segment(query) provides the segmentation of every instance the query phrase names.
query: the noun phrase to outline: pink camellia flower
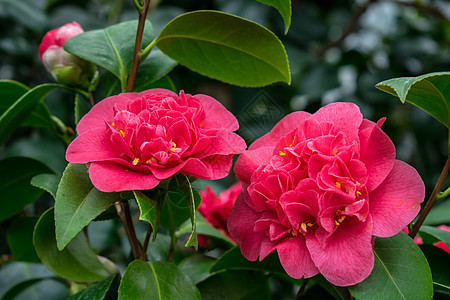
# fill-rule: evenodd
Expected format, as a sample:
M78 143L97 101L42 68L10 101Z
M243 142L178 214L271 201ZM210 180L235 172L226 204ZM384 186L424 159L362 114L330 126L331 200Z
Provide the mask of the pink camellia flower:
M270 252L277 251L282 266L292 278L309 278L321 272L327 280L338 286L349 286L362 281L370 274L374 264L372 237L388 237L396 234L417 215L424 197L424 185L416 170L404 162L395 159L395 148L391 140L380 128L385 119L375 123L363 118L358 107L351 103L333 103L322 108L314 114L295 112L285 117L267 134L256 141L238 158L234 170L239 180L243 181L243 193L238 197L228 222L228 230L241 247L242 254L249 260L264 259Z
M104 99L93 107L79 122L77 128L78 136L69 146L66 153L66 159L72 163L89 163L89 176L95 187L104 192L131 190L144 190L154 188L162 180L170 177L176 173L181 173L203 179L217 179L225 177L231 169L232 156L242 152L246 147L244 140L233 132L238 129L238 123L235 117L216 100L206 95L198 95L192 96L181 91L180 96L166 89L152 89L139 93L124 93Z
M55 79L57 81L64 84L75 86L87 87L96 70L95 65L65 51L63 48L65 42L72 37L84 32L81 26L77 22L72 22L53 30L49 31L44 37L39 47L39 52L40 58L47 71L49 71Z
M214 227L232 239L227 228L227 222L235 202L238 196L242 191L242 187L241 183L236 183L226 190L222 192L219 197L208 185L204 191L200 192L202 200L201 204L198 209L201 215ZM199 245L202 244L203 248L207 248L209 244L207 240L207 236L199 235Z

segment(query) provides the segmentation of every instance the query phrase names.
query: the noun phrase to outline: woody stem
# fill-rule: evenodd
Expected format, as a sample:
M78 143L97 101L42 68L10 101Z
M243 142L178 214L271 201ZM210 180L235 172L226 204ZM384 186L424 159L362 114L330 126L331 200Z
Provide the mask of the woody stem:
M438 196L446 179L450 169L450 155L448 155L447 160L442 171L434 189L427 203L420 214L419 217L416 222L413 226L409 234L410 237L413 238L416 236L425 219L436 202Z
M141 50L144 30L146 17L148 12L148 9L150 4L150 0L145 0L142 9L139 14L138 26L136 34L135 44L131 67L128 79L126 91L128 92L132 92L134 88L137 72L139 65L140 61L139 54Z

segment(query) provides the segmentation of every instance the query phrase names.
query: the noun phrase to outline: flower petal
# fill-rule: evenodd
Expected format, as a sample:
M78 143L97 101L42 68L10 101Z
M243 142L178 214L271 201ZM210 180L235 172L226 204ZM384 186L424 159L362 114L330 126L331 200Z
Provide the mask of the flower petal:
M392 169L396 155L395 152L395 146L388 136L383 132L379 126L373 123L373 128L368 127L360 132L360 159L365 165L369 176L366 185L369 192L373 191L386 177Z
M259 166L263 166L269 164L271 158L273 154L273 146L263 147L252 150L248 150L239 155L234 168L234 171L238 179L243 182L248 183L250 182L250 179L253 173Z
M233 238L235 239L240 246L242 254L250 261L255 261L259 256L261 248L261 242L265 234L265 231L254 231L254 225L261 215L256 212L245 203L244 199L246 192L239 194L227 223L228 230Z
M89 176L94 186L101 191L106 192L116 192L128 190L146 190L151 189L158 185L160 181L156 177L151 174L146 174L135 172L119 164L112 162L92 162L89 168Z
M348 286L353 285L362 281L371 274L374 264L374 256L372 250L372 244L371 221L369 217L366 223L359 222L356 217L351 217L340 224L336 231L328 238L326 242L319 238L316 231L316 236L306 236L306 244L312 259L319 270L330 283L339 286Z
M253 150L259 148L269 146L274 146L278 143L279 139L298 127L300 122L310 118L312 114L302 111L297 111L288 115L275 125L273 129L269 133L258 139L249 147L249 150Z
M283 242L279 244L276 248L282 265L288 275L294 278L309 278L316 275L319 271L312 260L309 252L306 246L305 242L305 238L302 236L300 236Z
M66 153L66 160L72 163L85 163L93 161L100 161L118 158L117 152L111 149L110 143L105 133L105 126L103 123L103 130L96 130L96 132L92 134L84 134L79 136L69 144Z
M369 210L374 222L373 234L382 237L388 237L396 234L416 217L420 209L420 205L423 201L425 196L425 188L420 176L414 168L407 164L396 159L392 170L383 182L373 192L369 194Z
M223 106L220 102L213 98L209 96L201 94L197 94L193 96L200 101L205 111L205 113L208 117L208 120L204 120L206 121L210 120L215 122L219 122L222 124L222 128L227 131L234 131L238 129L239 125L237 120L235 116Z

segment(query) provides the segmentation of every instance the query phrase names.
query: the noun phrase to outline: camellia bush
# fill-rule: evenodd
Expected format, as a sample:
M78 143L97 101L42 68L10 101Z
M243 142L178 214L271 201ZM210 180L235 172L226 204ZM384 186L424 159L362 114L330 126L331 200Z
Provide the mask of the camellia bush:
M8 276L8 267L18 261L46 267L43 275L30 277L7 287L1 299L17 299L42 282L53 281L49 289L59 290L54 298L91 299L428 299L450 296L450 231L445 221L439 226L422 225L435 204L449 195L450 189L444 190L450 166L449 158L430 192L414 166L400 159L392 140L383 129L396 116L387 111L384 118L372 120L362 114L363 109L351 101L332 101L319 107L312 113L301 110L283 114L272 128L248 142L248 136L242 137L241 118L230 111L220 98L176 87L170 76L176 65L230 86L283 88L291 83L291 70L285 46L273 31L248 19L217 10L194 10L170 19L156 35L148 15L150 0L134 0L134 19L95 30L84 31L81 25L73 20L46 33L42 38L37 56L54 81L29 87L15 80L0 80L0 142L5 150L13 145L10 141L17 134L34 139L25 128L38 128L58 139L68 164L60 174L42 161L24 156L10 156L0 159L1 181L0 220L6 225L7 255L2 256L1 277ZM418 107L449 129L450 123L450 72L434 72L414 77L386 78L375 87ZM75 123L74 128L50 113L44 100L52 91L62 91L62 98L76 99L70 113ZM289 31L292 13L290 0L260 1L259 5L267 4L283 20L284 34ZM225 179L229 186L219 192L217 181ZM43 144L38 147L43 152L54 146ZM31 203L37 207L31 214L27 208ZM259 105L248 98L247 105Z

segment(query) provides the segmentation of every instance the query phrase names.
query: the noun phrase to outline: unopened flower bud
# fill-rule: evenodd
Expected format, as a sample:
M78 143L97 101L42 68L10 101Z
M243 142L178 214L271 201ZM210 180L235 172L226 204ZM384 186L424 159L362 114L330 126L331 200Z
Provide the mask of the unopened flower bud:
M86 87L88 86L96 70L95 65L89 62L67 52L63 48L64 43L70 38L84 32L79 23L73 22L53 30L49 31L44 37L40 45L39 50L40 58L46 69L50 72L57 82L71 86Z

